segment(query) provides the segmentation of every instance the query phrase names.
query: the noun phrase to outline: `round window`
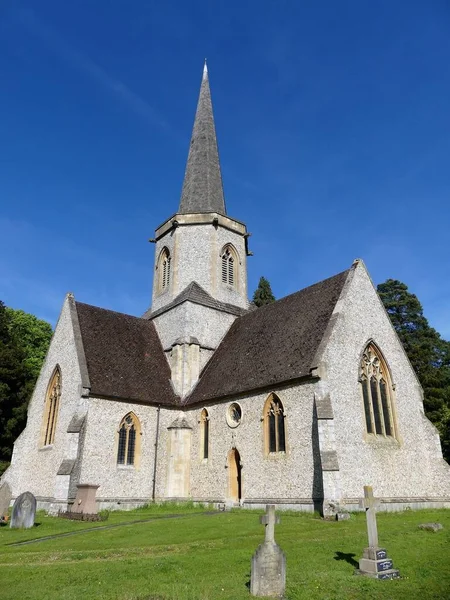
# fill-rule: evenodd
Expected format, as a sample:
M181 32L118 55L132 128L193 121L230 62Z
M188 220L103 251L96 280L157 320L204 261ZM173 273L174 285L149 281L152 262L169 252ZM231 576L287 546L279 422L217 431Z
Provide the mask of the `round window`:
M228 407L227 414L227 422L230 427L236 427L240 424L242 417L242 411L241 406L237 403L233 403Z

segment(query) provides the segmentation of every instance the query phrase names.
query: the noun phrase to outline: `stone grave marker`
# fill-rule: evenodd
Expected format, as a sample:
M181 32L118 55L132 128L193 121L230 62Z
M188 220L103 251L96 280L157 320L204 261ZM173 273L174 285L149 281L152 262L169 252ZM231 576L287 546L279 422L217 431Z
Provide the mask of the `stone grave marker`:
M266 514L260 518L260 522L265 525L265 541L257 549L252 558L250 591L252 595L263 597L282 597L285 591L286 575L286 558L284 553L276 543L274 537L275 524L280 523L280 518L275 513L275 505L266 505Z
M100 485L88 484L78 484L76 497L72 508L72 512L78 513L93 514L97 514L98 510L96 500L96 492Z
M29 528L33 527L35 518L36 508L36 497L30 492L24 492L16 498L13 507L10 524L10 528Z
M12 497L12 493L9 484L6 482L0 486L0 520L7 516L9 507Z
M363 557L359 562L359 571L356 573L378 579L390 579L399 578L399 571L393 568L393 564L392 560L388 558L386 549L379 547L376 517L376 509L380 506L380 501L373 496L373 490L371 486L364 486L364 498L359 505L366 510L366 516L369 546L364 549Z

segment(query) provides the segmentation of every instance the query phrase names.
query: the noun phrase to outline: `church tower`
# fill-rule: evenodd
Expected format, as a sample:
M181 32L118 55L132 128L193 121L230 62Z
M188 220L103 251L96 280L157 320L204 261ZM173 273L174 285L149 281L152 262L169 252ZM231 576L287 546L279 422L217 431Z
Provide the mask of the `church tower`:
M244 223L227 216L220 166L207 67L205 63L179 207L177 212L155 230L155 262L153 284L152 306L145 316L153 319L172 368L172 379L177 392L184 396L190 390L198 378L199 371L206 363L235 319L248 310L247 281L248 232Z

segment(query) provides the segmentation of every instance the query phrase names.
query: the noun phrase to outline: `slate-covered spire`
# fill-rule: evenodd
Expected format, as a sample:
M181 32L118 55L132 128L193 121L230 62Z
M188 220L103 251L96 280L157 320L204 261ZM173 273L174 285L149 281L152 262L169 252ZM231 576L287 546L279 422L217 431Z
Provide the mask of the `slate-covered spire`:
M191 141L179 209L179 213L205 213L214 212L226 214L215 128L206 62L205 62L201 86Z

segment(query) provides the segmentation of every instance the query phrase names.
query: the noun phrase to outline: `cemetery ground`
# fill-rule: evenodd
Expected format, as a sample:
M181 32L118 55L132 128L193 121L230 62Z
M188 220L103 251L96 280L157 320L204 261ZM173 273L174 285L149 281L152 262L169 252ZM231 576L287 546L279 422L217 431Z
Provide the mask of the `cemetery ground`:
M76 522L47 516L40 511L36 516L36 525L30 530L13 530L6 526L0 527L0 600L57 600L237 600L250 598L249 587L251 557L264 538L264 527L258 522L262 511L237 510L199 515L211 509L187 505L148 506L131 512L111 512L106 522ZM315 515L306 513L280 512L281 522L275 529L275 539L287 556L286 600L353 600L367 599L400 600L429 599L444 600L450 597L450 510L431 510L394 513L378 513L378 528L381 546L386 548L401 576L399 580L379 581L353 574L367 542L365 513L352 514L351 520L335 522L325 521ZM436 533L420 530L417 525L426 522L441 522L444 528ZM29 544L12 545L30 540L37 540Z

